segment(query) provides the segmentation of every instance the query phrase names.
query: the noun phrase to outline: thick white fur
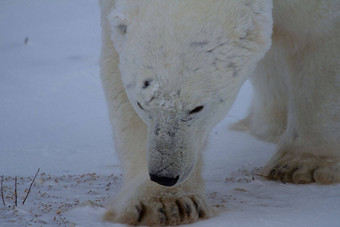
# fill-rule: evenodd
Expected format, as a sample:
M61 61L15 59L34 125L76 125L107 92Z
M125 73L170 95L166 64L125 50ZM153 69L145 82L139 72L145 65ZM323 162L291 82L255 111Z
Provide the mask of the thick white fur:
M265 167L263 171L269 178L297 183L304 183L315 182L323 184L335 183L340 181L340 168L339 164L340 154L340 22L340 2L335 0L319 1L274 1L274 8L273 13L274 25L271 48L263 59L258 65L251 79L254 86L254 94L253 101L248 117L237 123L234 128L248 131L252 134L261 139L278 143L278 150L272 159Z
M214 215L215 211L206 201L201 173L201 152L204 148L208 133L228 112L243 82L251 75L255 90L253 103L248 117L233 127L248 130L257 137L272 141L279 141L278 152L263 170L270 178L299 183L312 182L331 183L340 181L338 162L340 154L340 93L339 56L340 50L339 5L338 0L294 0L275 0L272 14L272 0L214 0L210 1L188 0L159 1L155 0L100 0L102 29L101 75L113 127L115 146L121 160L125 179L123 187L110 206L105 218L110 221L131 224L154 225L168 224L173 225L191 222ZM165 187L150 181L149 172L171 177L179 176L178 184L171 187ZM196 106L205 106L199 113L189 114Z

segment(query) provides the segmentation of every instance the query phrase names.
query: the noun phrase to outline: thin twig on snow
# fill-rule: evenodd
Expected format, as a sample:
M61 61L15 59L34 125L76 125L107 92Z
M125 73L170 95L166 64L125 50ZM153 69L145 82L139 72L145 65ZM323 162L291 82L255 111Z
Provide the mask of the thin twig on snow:
M40 169L39 167L30 185L27 193L22 203L23 206L29 194L31 189L36 177L38 174L40 170Z
M3 176L1 176L1 185L0 189L1 187L0 191L1 189L1 194L3 205L6 206L6 205L4 198L3 187Z
M14 193L15 197L15 206L17 206L17 176L15 176L15 189Z

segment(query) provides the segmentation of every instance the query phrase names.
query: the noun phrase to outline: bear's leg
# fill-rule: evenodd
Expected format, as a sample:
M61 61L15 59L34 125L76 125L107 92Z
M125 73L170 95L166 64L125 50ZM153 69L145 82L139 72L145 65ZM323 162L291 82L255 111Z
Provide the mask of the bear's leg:
M263 174L274 180L281 180L285 182L302 183L316 182L322 184L327 184L340 182L340 74L340 67L339 60L340 46L338 36L333 39L324 39L316 42L312 42L306 45L298 51L288 55L287 61L290 71L287 79L289 99L288 103L288 123L287 128L279 143L277 152L263 170Z
M263 59L259 63L254 73L251 77L251 81L254 89L254 93L251 107L250 107L248 116L244 119L231 126L231 129L243 131L247 131L254 136L262 140L272 142L278 142L281 135L285 130L286 126L287 110L287 91L285 78L286 70L285 62L281 53L274 44L272 47Z
M110 7L113 7L114 1L101 1L102 7L102 38L101 63L101 75L110 114L110 119L113 126L115 149L119 156L124 173L124 184L121 190L115 197L109 206L104 218L108 221L117 222L134 225L174 225L186 223L190 223L202 218L208 218L214 214L214 210L206 201L203 181L201 175L201 156L191 175L185 182L172 187L165 187L151 181L148 172L146 156L147 127L138 116L131 105L128 99L121 81L121 78L118 66L119 58L110 39L110 28L107 22L106 17L109 11Z
M200 219L205 219L214 215L216 210L207 203L204 193L204 188L199 164L188 179L184 182L171 187L165 187L151 181L145 168L140 170L140 174L126 181L121 190L115 197L109 206L104 218L106 221L117 222L132 225L145 225L149 226L168 225L176 225L190 223L194 222Z

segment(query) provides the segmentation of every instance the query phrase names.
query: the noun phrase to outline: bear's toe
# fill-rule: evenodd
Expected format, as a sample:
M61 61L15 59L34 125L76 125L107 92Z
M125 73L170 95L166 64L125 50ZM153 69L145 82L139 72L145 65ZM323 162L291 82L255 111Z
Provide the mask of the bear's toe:
M325 184L340 183L340 168L337 163L325 162L316 158L306 159L301 160L293 159L282 158L272 161L266 165L262 171L262 174L271 180L275 180L280 181L284 183L288 182L289 183L304 184L311 183L315 182L321 184Z
M155 198L150 201L145 201L132 205L132 204L123 210L117 212L111 210L107 211L104 217L106 221L122 223L132 225L142 225L153 226L176 225L192 223L200 219L204 219L213 216L214 212L213 208L198 196L184 196L186 197L172 198Z
M340 166L338 165L333 165L335 166L324 167L318 168L314 173L314 178L317 183L323 184L327 184L340 183Z

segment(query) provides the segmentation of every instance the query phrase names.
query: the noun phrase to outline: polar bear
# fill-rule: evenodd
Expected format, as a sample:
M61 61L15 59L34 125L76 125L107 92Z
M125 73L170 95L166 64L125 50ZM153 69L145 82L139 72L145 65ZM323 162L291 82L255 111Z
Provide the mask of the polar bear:
M278 143L276 154L262 171L269 179L297 183L315 182L324 184L340 182L339 160L340 156L340 38L339 0L297 0L293 1L279 0L177 0L168 1L148 0L100 0L102 32L101 75L113 128L115 148L119 155L124 173L124 185L107 210L105 220L135 225L175 225L189 223L215 215L216 211L207 203L204 191L204 183L201 176L202 162L201 152L205 148L208 134L213 127L226 116L243 82L251 77L255 91L253 102L248 117L234 125L233 128L248 131L259 138Z

